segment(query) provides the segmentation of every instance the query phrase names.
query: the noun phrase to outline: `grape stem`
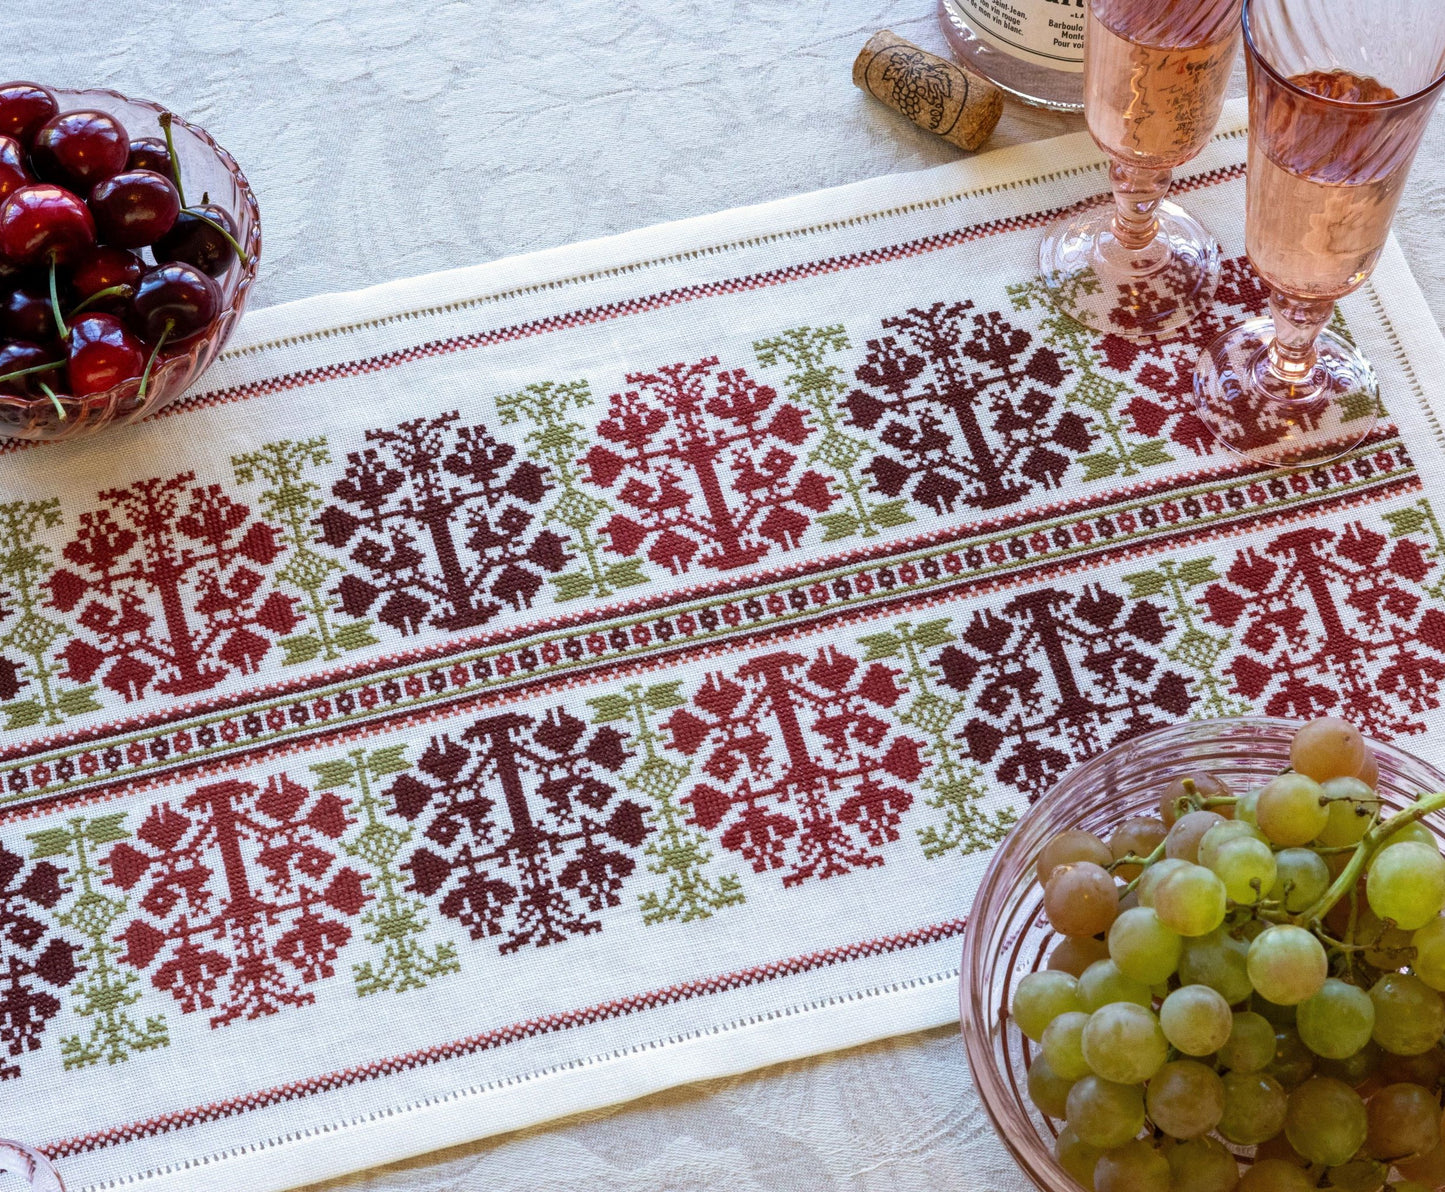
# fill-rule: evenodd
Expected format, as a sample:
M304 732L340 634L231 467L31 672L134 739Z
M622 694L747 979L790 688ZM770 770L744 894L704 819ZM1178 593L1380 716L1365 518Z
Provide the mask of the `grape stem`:
M1445 808L1445 791L1423 799L1372 828L1361 840L1352 858L1336 879L1318 900L1293 920L1296 924L1309 925L1318 922L1344 897L1354 889L1368 864L1393 835L1431 813Z
M1120 895L1121 899L1136 888L1145 871L1152 865L1165 856L1166 840L1161 840L1154 850L1146 857L1140 857L1130 854L1113 862L1109 867L1111 874L1117 867L1127 864L1136 864L1142 866L1141 873L1125 886Z

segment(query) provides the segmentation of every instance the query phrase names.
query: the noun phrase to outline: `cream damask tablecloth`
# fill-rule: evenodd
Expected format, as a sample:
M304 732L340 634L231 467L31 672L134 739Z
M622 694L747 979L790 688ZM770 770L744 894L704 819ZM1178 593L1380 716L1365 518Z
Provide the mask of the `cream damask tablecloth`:
M849 84L849 63L868 34L885 27L942 51L929 0L404 0L134 0L118 11L92 0L9 0L0 75L116 90L164 100L210 129L244 164L261 197L267 249L254 303L265 305L495 258L950 160L956 153L864 98ZM956 1032L944 1029L684 1089L327 1184L324 1192L547 1192L581 1188L633 1192L996 1189L1017 1186L974 1099L963 1096L969 1077ZM1445 323L1445 116L1427 136L1396 230L1436 319ZM1003 145L1073 130L1079 121L1009 106L992 144Z

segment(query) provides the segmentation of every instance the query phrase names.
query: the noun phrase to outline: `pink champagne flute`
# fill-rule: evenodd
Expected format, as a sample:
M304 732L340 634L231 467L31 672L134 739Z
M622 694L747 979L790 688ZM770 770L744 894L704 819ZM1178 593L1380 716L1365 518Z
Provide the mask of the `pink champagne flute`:
M1194 158L1207 143L1218 120L1239 43L1240 0L1088 0L1085 39L1085 113L1091 136L1109 157L1113 201L1094 205L1057 221L1046 234L1040 249L1040 271L1056 305L1089 328L1131 337L1159 334L1184 324L1207 306L1218 284L1221 251L1213 236L1186 210L1166 199L1174 169Z
M1429 0L1245 0L1244 20L1250 115L1245 245L1252 265L1271 290L1269 317L1250 320L1221 335L1199 357L1194 380L1200 413L1220 442L1255 462L1284 467L1314 466L1345 455L1369 437L1379 416L1378 385L1373 369L1346 335L1328 328L1337 300L1363 285L1380 257L1421 136L1445 84L1445 14Z

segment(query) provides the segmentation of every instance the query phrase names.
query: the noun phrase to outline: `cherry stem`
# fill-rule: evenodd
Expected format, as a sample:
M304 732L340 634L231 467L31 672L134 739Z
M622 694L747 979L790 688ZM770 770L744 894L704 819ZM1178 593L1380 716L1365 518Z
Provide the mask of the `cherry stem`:
M248 260L248 254L234 236L226 230L224 226L194 208L185 208L186 213L207 224L219 232L231 245L235 249L242 264L246 264Z
M53 316L58 329L59 338L63 341L68 339L70 334L62 315L58 294L57 277L57 260L56 255L53 251L50 255L49 284L49 292Z
M150 374L155 361L164 343L174 327L174 321L168 321L163 331L159 337L146 363L137 393L137 400L143 399L146 393Z
M126 284L119 284L99 290L90 295L71 309L70 314L71 319L100 300L114 296L130 296L133 292L133 288Z
M39 382L40 386L53 405L56 411L59 420L63 421L67 420L67 416L63 407L60 402L58 397L50 387L43 382Z
M164 112L157 118L164 132L171 166L172 179L177 190L182 208L186 206L185 194L182 183L178 158L174 145L172 129L173 113Z
M64 361L51 362L0 375L0 383L5 383L15 379L34 374L53 370L64 366Z

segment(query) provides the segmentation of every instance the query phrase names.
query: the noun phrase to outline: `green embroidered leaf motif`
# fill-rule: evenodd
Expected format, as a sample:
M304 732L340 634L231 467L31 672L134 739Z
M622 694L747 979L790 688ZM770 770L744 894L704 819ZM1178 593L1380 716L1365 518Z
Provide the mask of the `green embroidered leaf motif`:
M343 650L348 651L379 644L379 640L371 631L371 621L355 621L333 628L333 638Z
M874 519L879 525L890 528L912 523L915 519L907 512L906 501L900 499L873 505L870 511Z
M131 834L122 827L127 813L120 812L94 818L87 823L85 831L88 839L92 844L99 845L129 838Z
M1341 412L1340 421L1347 422L1370 416L1376 413L1377 407L1376 399L1366 390L1353 390L1337 400Z
M356 776L356 767L351 759L332 759L311 764L310 768L318 777L317 789L323 790L350 785Z
M1078 461L1085 468L1084 480L1089 481L1101 479L1114 475L1121 468L1121 461L1111 452L1105 451L1080 457Z
M681 706L687 702L680 692L681 680L652 685L645 691L644 696L649 710L660 711L675 707Z
M103 704L95 697L96 685L89 685L84 687L67 690L60 693L56 700L57 705L67 716L103 710Z
M30 855L34 860L69 853L72 845L72 836L69 829L55 828L27 834L27 838L35 845Z
M820 515L816 520L825 530L823 541L831 541L848 537L857 532L861 525L861 520L854 514L845 511Z
M1138 599L1156 595L1165 590L1168 585L1168 578L1164 573L1152 570L1126 575L1121 578L1129 585L1129 599Z
M1214 582L1222 577L1213 569L1213 557L1187 561L1179 567L1178 576L1181 582L1187 587L1193 587L1200 584Z
M1130 450L1130 457L1132 462L1140 466L1152 466L1172 462L1173 457L1168 453L1162 440L1155 440L1133 446Z
M1396 510L1388 511L1383 514L1385 520L1390 525L1392 538L1422 531L1428 524L1425 513L1418 507L1412 506Z
M374 749L365 760L373 778L380 778L389 774L401 772L411 768L404 755L406 746L405 743Z
M605 578L613 587L620 588L650 583L649 578L641 570L643 560L639 557L634 557L610 564L605 569Z
M323 645L318 635L314 633L307 633L280 639L277 643L284 651L283 665L293 665L311 661L322 653Z
M578 599L590 595L595 585L594 578L588 573L581 570L550 577L555 589L557 601L566 601Z
M917 647L927 649L947 644L955 640L955 636L948 630L952 618L943 618L934 621L919 623L913 630L913 641Z
M585 701L594 709L594 723L603 723L630 717L632 709L631 703L626 696L609 694L589 698Z
M870 661L901 655L903 647L903 639L897 634L888 632L868 635L856 639L868 650L862 661Z
M4 727L8 730L30 727L41 722L45 715L45 711L41 702L35 698L6 704L4 708L6 719Z

